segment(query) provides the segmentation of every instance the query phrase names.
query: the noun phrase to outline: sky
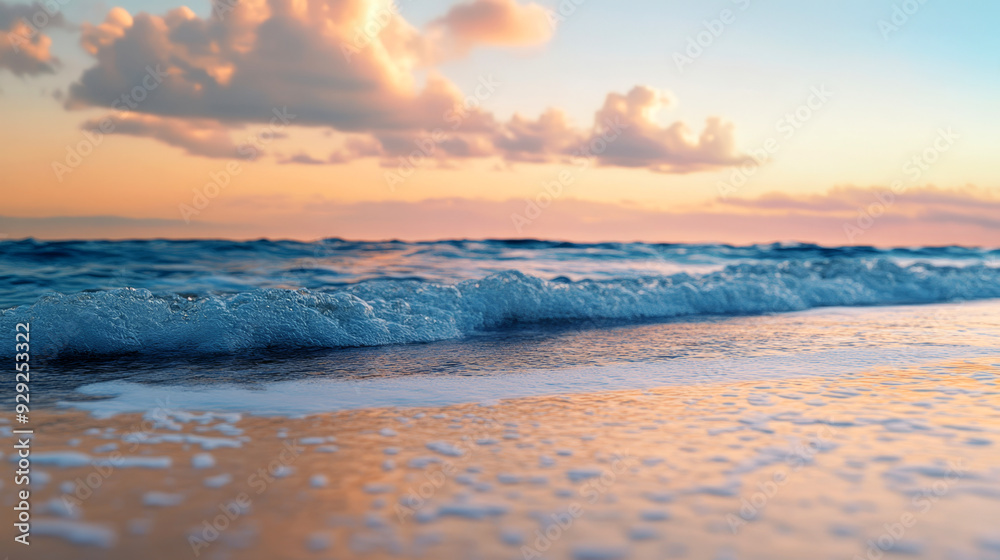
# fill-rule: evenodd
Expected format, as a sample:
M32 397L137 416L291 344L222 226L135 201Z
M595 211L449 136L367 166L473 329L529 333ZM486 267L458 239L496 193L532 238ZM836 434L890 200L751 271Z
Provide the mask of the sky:
M992 27L1000 14L996 2L723 0L709 2L573 0L395 0L205 0L186 5L169 0L122 1L52 0L34 4L0 1L0 238L133 238L162 237L419 239L528 237L585 241L759 242L802 241L836 245L1000 245L1000 170L995 153L1000 122L1000 36Z

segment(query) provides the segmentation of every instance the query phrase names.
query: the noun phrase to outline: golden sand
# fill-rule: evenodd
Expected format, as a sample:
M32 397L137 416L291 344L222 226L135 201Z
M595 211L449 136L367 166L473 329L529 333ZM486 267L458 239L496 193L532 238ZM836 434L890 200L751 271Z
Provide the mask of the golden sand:
M1000 554L996 520L1000 507L1000 369L987 359L904 371L875 371L838 379L804 378L521 399L429 409L367 409L299 418L221 417L184 418L166 409L99 420L73 410L36 413L32 446L31 547L17 545L10 522L0 530L1 550L15 558L438 558L879 558L906 551L909 557L942 558L962 553L974 558ZM56 466L54 452L85 453L94 464ZM0 502L11 512L19 488L5 475ZM124 458L169 458L167 469L125 465Z

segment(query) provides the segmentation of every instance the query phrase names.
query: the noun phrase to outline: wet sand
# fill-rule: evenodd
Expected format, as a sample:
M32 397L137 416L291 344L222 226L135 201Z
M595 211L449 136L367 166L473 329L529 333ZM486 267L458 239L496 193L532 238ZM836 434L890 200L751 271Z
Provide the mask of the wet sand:
M698 385L512 400L433 408L355 410L296 418L180 412L165 408L100 420L76 411L33 412L31 548L15 544L11 523L0 528L0 553L15 558L436 558L570 558L581 559L654 558L1000 558L1000 362L979 358L900 371L879 370L853 375ZM16 503L11 425L6 424L0 504L10 512Z

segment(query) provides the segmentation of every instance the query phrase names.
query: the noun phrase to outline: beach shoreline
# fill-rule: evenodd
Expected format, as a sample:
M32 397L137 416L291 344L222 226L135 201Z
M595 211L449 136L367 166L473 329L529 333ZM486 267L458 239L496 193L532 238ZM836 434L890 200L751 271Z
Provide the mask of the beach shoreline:
M896 370L875 370L844 376L721 382L579 395L539 396L443 407L354 409L299 418L167 410L96 418L78 410L35 411L32 446L32 553L46 558L354 558L424 557L540 558L702 558L731 553L740 558L864 557L870 542L878 552L905 551L927 559L962 550L969 554L993 555L996 533L990 522L1000 497L997 359L984 358ZM878 540L884 531L911 517L917 521L882 551ZM0 503L13 508L17 486L0 487ZM3 528L4 553L14 553L12 527Z

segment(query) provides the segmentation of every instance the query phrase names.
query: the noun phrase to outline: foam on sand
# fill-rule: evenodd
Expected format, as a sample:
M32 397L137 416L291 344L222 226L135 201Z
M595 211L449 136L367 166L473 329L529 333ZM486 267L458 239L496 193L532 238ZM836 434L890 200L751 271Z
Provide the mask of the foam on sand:
M32 532L37 536L50 536L63 539L77 545L90 546L105 548L110 548L114 546L118 538L114 531L103 525L58 519L38 518L32 522Z
M317 549L332 557L531 558L645 558L808 557L818 549L840 559L905 553L914 558L989 557L996 539L994 517L1000 484L993 446L968 443L968 433L995 439L1000 433L996 394L1000 365L994 357L925 364L903 371L880 369L875 371L509 399L484 406L475 403L410 410L394 408L352 410L300 418L253 416L234 423L247 437L241 447L222 447L211 452L227 483L218 487L192 464L192 445L184 436L201 424L184 423L176 438L156 444L157 453L173 461L167 471L115 470L71 517L50 504L42 515L59 519L35 544L43 557L71 557L77 542L103 546L102 559L131 559L154 543L163 558L190 554L189 537L206 535L203 520L223 519L208 551L212 556L248 558L309 558ZM69 409L37 428L49 435L38 440L36 452L57 464L60 480L85 480L94 470L67 442L78 437L86 450L137 421L139 414L97 419ZM919 531L878 539L907 513L918 518ZM60 483L38 491L37 504L46 504L77 488ZM298 440L336 436L340 451L329 455ZM387 442L399 444L390 450L399 468L382 469ZM407 425L389 440L380 430L399 428L402 417ZM755 397L764 389L774 397L765 404ZM11 499L13 487L2 487L0 500ZM279 427L295 438L272 438ZM474 443L485 436L497 441L484 447ZM869 554L868 541L885 545ZM519 439L501 437L516 429Z

